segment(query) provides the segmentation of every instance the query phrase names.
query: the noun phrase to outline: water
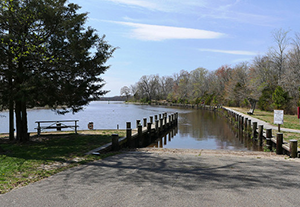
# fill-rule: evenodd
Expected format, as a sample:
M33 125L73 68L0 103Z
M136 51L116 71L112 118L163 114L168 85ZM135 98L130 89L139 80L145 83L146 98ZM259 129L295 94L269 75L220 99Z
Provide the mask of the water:
M36 121L51 120L79 120L79 126L78 130L88 130L88 122L94 122L94 129L118 129L116 128L125 129L126 127L126 122L132 122L132 128L135 128L137 119L141 120L146 117L149 122L149 117L166 112L169 114L177 112L179 113L178 128L174 134L177 134L173 137L170 136L157 146L168 148L205 149L245 150L247 150L234 135L224 118L213 112L202 110L167 107L143 105L125 104L121 102L101 102L93 102L82 111L75 114L70 114L60 115L48 109L28 110L28 132L36 132ZM8 112L0 112L0 133L8 133Z

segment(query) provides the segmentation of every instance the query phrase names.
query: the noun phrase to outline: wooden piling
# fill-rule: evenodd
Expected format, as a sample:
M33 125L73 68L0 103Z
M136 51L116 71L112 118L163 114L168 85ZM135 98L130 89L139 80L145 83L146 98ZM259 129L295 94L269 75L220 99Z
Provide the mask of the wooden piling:
M128 144L129 149L130 148L134 148L135 146L135 144L132 138L132 135L131 122L127 122L126 125L126 136Z
M162 132L164 128L163 125L163 118L160 118L160 128L159 126L160 132Z
M143 146L144 144L144 137L142 131L142 125L139 125L138 128L138 147L145 147Z
M151 133L152 123L150 122L148 123L147 124L147 145L151 144Z
M251 137L251 121L252 120L248 119L248 133L247 131L248 135L248 139L252 138Z
M119 149L119 135L117 134L113 134L111 135L112 137L112 151L118 151Z
M263 125L259 125L258 130L258 145L261 146L262 146L263 142Z
M282 148L283 140L283 133L277 133L277 137L276 148L276 154L283 154L283 146Z
M272 134L272 129L266 129L266 146L271 152L272 150L272 140L271 142Z
M140 124L140 120L136 120L136 127L137 129Z
M297 145L298 147L298 141L296 140L290 140L290 156L291 158L295 158L298 157L298 150L296 149L298 149Z
M252 138L257 138L257 122L253 122L252 127Z

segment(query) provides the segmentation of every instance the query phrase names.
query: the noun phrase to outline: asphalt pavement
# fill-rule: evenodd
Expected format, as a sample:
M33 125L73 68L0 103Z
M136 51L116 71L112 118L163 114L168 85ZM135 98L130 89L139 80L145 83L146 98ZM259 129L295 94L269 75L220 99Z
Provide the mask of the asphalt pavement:
M155 150L146 149L139 151L125 152L108 158L72 168L40 181L4 194L0 196L0 207L18 207L75 206L109 206L113 207L124 206L152 206L181 206L264 206L299 206L300 202L299 190L300 186L300 164L299 159L290 159L284 156L280 156L269 153L257 152L243 152L196 150L177 150L159 149Z

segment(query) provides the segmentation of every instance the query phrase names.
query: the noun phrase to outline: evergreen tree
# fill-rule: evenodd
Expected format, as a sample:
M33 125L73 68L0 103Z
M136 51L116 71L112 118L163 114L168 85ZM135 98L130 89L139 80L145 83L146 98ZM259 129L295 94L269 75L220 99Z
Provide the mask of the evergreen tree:
M27 108L47 105L55 109L59 106L65 106L60 112L65 113L70 111L74 113L82 109L83 105L87 105L90 101L98 99L107 92L100 89L104 86L101 76L109 67L104 65L111 56L115 49L104 40L104 36L100 37L96 34L94 29L84 27L87 16L86 12L78 15L77 11L80 7L75 4L66 4L67 0L3 0L0 4L0 48L1 52L0 85L2 89L0 92L0 103L4 108L8 108L13 102L16 116L17 139L20 141L25 141L29 140L27 126Z
M287 91L286 93L281 86L277 86L277 87L272 95L272 97L273 103L276 109L283 109L281 110L285 109L288 104L290 100L290 98Z

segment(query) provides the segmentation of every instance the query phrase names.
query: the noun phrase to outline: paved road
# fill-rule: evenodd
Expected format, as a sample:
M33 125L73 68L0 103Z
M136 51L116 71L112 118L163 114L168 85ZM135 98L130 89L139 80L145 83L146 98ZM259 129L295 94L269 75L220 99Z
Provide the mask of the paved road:
M200 150L173 150L159 149L149 151L127 152L98 161L70 169L43 180L15 190L0 196L0 207L7 207L19 206L26 207L43 206L113 206L146 206L176 206L180 207L189 206L273 206L299 206L300 202L299 190L300 186L300 163L298 159L288 159L283 156L273 156L260 152L231 152Z

